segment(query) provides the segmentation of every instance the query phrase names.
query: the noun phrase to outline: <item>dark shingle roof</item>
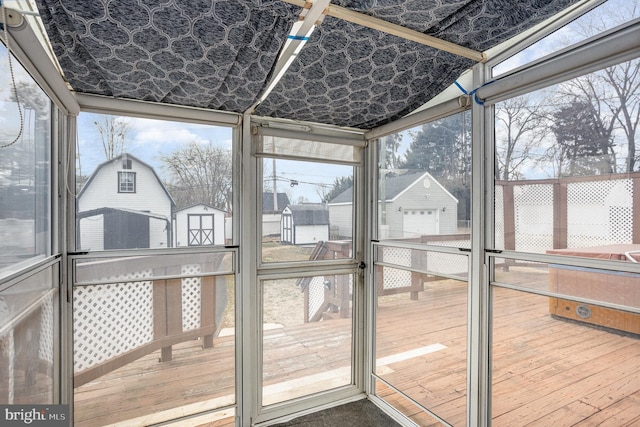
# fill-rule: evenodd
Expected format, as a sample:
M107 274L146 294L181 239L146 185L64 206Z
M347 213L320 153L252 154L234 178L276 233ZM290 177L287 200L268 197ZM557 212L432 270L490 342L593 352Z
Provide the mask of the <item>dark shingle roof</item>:
M329 224L329 211L324 205L318 204L305 204L301 205L291 205L287 207L290 210L293 217L293 223L296 225L324 225Z
M388 201L393 199L427 172L421 171L409 171L403 174L392 176L388 176L385 182L385 199ZM341 203L352 203L353 195L353 188L349 187L348 189L341 193L329 202L330 204Z
M273 193L267 192L263 192L263 213L270 212L274 212L273 205ZM277 203L278 208L277 212L283 212L281 211L291 203L286 193L277 193L277 199L278 205Z

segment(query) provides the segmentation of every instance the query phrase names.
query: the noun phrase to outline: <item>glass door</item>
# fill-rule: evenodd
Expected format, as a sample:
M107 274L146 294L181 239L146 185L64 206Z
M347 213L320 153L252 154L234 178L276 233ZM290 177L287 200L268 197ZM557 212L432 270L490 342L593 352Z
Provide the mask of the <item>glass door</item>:
M258 170L257 195L258 204L256 241L258 248L257 288L261 327L258 336L260 401L263 412L269 413L276 404L310 402L320 394L356 393L354 370L354 302L357 298L360 279L358 264L358 231L354 226L354 218L360 212L356 204L360 171L359 148L347 145L352 155L349 161L339 153L339 161L330 159L335 149L341 150L343 145L268 135L261 135L258 144Z

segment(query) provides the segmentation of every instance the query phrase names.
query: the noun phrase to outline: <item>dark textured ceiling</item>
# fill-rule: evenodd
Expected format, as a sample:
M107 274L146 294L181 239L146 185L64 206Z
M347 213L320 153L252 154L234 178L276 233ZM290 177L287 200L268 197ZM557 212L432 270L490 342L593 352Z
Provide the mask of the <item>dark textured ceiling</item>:
M257 102L269 82L279 55L295 22L299 19L301 8L276 0L37 0L37 4L55 53L72 88L78 92L243 113ZM462 72L473 64L472 60L329 16L324 19L280 81L254 112L259 115L369 129L399 118L425 103L453 83ZM577 0L335 0L331 4L353 10L479 51L484 51L562 10Z

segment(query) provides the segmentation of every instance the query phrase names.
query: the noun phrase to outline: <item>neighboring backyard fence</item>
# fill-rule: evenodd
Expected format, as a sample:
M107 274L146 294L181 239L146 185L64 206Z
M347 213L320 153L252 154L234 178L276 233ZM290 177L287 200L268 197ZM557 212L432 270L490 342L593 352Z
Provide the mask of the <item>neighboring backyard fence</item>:
M496 181L495 194L495 208L496 248L500 249L539 253L543 253L549 249L558 249L593 246L620 243L640 243L640 227L633 226L640 223L640 173L623 174L527 181Z

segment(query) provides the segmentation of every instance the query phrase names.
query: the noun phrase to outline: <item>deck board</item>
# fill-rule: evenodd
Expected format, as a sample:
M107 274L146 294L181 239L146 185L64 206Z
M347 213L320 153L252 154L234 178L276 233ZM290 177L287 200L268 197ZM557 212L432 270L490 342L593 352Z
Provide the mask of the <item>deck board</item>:
M621 335L553 318L548 314L548 298L497 288L494 293L493 398L493 426L598 425L631 426L640 422L640 339ZM408 294L380 300L377 310L377 358L384 358L436 344L443 345L443 349L409 358L391 358L389 363L378 368L379 375L391 384L454 425L464 425L466 417L466 291L464 286L436 282L429 284L417 301L410 300ZM143 416L145 412L180 416L182 405L199 408L233 401L234 373L233 336L215 338L213 348L203 349L196 340L174 346L174 360L160 363L158 351L76 389L75 402L76 425L81 427L105 425ZM351 319L337 319L322 322L272 329L264 332L265 385L284 399L290 382L311 380L330 388L333 374L341 382L350 365ZM397 407L421 425L439 425L432 418L391 389L379 384L380 396ZM219 427L233 424L233 417L202 423L202 427Z

